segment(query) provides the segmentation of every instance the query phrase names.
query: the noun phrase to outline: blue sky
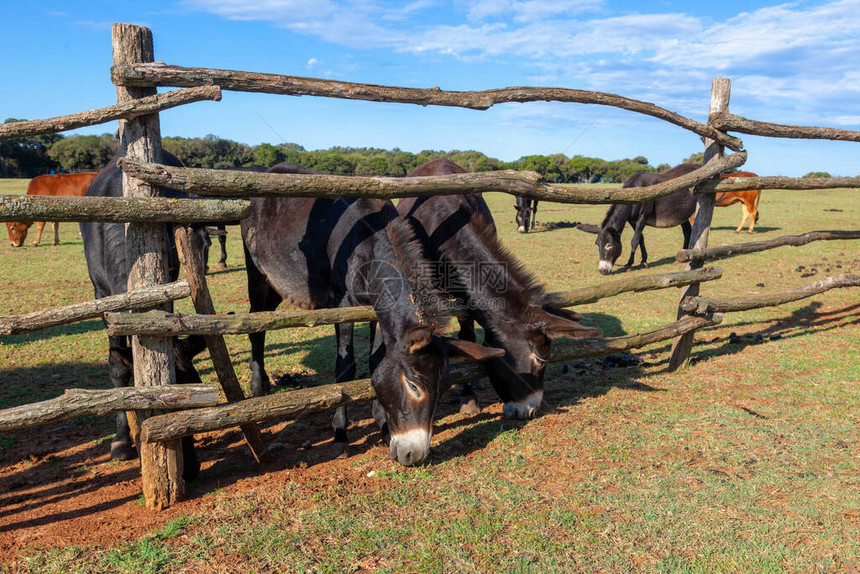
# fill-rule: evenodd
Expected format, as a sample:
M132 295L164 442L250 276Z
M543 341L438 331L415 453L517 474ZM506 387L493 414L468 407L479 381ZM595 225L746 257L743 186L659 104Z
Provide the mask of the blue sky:
M712 78L722 76L732 79L731 111L745 117L779 123L860 129L860 0L702 3L672 1L546 0L184 0L147 3L89 0L1 2L0 7L0 118L45 118L114 104L115 92L109 78L111 22L129 22L149 27L154 31L156 59L177 65L235 69L372 83L457 90L475 90L516 86L554 86L610 92L651 102L700 121L706 120ZM678 163L703 148L696 135L661 121L622 110L593 105L547 103L505 104L486 111L226 92L222 101L198 103L162 113L162 135L195 137L211 134L249 144L295 142L310 150L339 146L399 148L407 151L473 149L507 161L529 154L561 153L616 159L644 155L653 165ZM751 157L744 168L763 175L800 176L814 170L852 177L860 173L858 143L768 139L741 134ZM113 132L115 124L82 129L79 133Z

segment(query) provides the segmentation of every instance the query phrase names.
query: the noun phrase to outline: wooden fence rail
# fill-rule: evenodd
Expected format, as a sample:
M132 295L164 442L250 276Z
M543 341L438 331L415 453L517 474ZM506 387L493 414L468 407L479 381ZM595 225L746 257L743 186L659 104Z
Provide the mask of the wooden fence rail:
M777 124L753 120L729 113L716 116L710 124L721 131L731 131L767 137L789 138L796 139L821 139L851 141L860 141L860 131L843 130L834 128L799 126Z
M16 195L12 196L0 196L0 221L49 221L72 222L135 223L202 223L231 222L246 217L250 211L250 201L242 199L178 199L162 197L141 198L119 197L75 197Z
M801 246L815 241L828 240L841 240L860 239L860 230L846 231L815 231L796 236L784 236L773 239L699 249L688 249L679 251L676 255L676 262L688 262L694 260L704 260L735 255L759 252L785 246Z
M169 335L233 335L296 327L310 327L341 323L371 321L377 319L374 310L369 306L326 309L260 312L224 315L208 315L175 314L157 310L144 313L107 313L104 320L110 336L164 334ZM620 279L603 284L552 294L558 306L565 307L588 303L627 292L638 292L685 286L693 283L711 281L721 278L722 272L717 266L698 270Z
M0 410L0 432L6 432L46 425L85 415L101 416L120 411L146 409L183 409L213 406L218 404L219 392L213 385L174 385L162 387L148 387L140 388L130 387L105 390L67 389L64 395L50 400Z
M860 188L860 177L804 178L794 178L779 176L765 176L763 177L736 177L705 181L696 188L697 193L713 194L734 191L741 191L753 189L784 190L819 190L841 188Z
M835 275L789 291L728 299L717 299L699 296L685 298L679 306L687 312L699 315L707 315L718 312L722 313L737 312L780 305L786 303L804 299L835 288L860 287L860 275L854 274Z
M736 152L744 148L740 140L700 123L650 103L631 99L613 94L572 89L544 87L516 87L479 91L444 91L438 88L424 89L364 84L322 79L218 69L181 67L160 62L113 65L110 74L115 85L128 87L163 86L186 87L206 85L217 85L226 90L291 95L304 95L384 102L396 102L409 104L460 107L483 110L500 103L550 101L605 105L625 109L658 118L703 136L717 140Z
M168 441L192 434L228 428L251 422L261 422L286 419L327 410L352 403L369 401L375 398L370 378L343 383L327 385L279 393L212 407L165 414L149 418L142 424L141 441L156 442ZM558 362L606 354L643 346L672 338L680 334L717 324L722 320L718 314L709 318L701 317L687 317L677 322L648 332L605 339L578 339L565 342L553 350L550 362ZM485 371L481 363L462 363L452 366L451 384L463 383L485 376Z
M133 290L122 294L71 305L60 308L46 309L21 315L0 317L0 335L14 335L27 333L60 325L73 323L100 316L104 313L150 308L190 296L191 292L189 284L185 280Z
M571 188L548 184L537 172L498 171L435 176L394 178L384 177L341 176L317 174L279 174L176 167L144 162L126 158L120 160L119 166L130 176L153 185L204 195L240 197L249 196L274 196L319 198L368 197L387 199L486 192L501 192L524 197L561 203L586 204L635 203L664 196L693 186L743 165L747 157L746 152L739 152L707 163L689 174L650 186L625 188Z
M137 100L103 108L47 119L14 122L0 125L0 140L56 133L82 127L96 125L119 119L131 119L144 115L158 112L181 105L206 100L221 101L221 90L216 86L202 86L193 88L174 91L147 97Z

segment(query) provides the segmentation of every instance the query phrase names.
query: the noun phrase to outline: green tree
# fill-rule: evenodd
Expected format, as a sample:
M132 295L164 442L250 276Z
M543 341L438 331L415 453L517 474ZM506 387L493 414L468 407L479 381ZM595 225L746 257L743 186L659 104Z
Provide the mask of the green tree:
M64 138L60 135L54 134L40 136L0 140L0 174L4 177L33 177L59 167L57 163L49 157L48 152L51 145ZM3 123L11 123L24 120L9 118Z
M88 136L72 135L56 142L49 149L49 156L65 170L72 171L96 171L101 169L119 152L120 144L112 134L105 133L99 136Z
M704 160L704 152L698 152L700 153L695 153L685 159L682 163L690 163L700 165L702 165Z
M803 176L803 178L830 178L832 177L830 173L826 172L810 172Z
M648 165L647 157L640 156L630 159L617 160L608 162L607 169L604 177L604 181L617 183L622 182L636 174L642 172L655 172L655 168Z
M569 182L580 183L597 183L603 179L608 169L608 163L602 159L580 156L572 157L568 163L568 170L570 174Z

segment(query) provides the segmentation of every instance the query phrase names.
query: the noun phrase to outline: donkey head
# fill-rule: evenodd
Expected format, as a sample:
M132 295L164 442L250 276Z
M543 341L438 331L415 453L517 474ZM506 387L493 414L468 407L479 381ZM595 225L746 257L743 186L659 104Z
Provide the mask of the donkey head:
M490 381L504 403L503 412L508 418L525 419L533 417L541 403L543 395L545 368L551 353L551 336L598 337L601 333L599 329L584 326L579 323L581 316L574 312L546 305L542 308L531 303L521 321L507 323L499 329L487 329L486 334L486 344L505 347L506 355L486 363Z
M407 466L421 464L429 455L433 418L449 358L460 357L476 360L484 360L501 356L505 351L435 335L431 326L417 325L406 328L401 337L387 345L385 356L372 374L372 383L380 405L385 410L385 416L390 434L390 458Z
M600 228L596 242L599 250L599 262L598 269L601 274L606 275L610 273L615 262L622 253L621 235L619 231L612 227L607 226Z

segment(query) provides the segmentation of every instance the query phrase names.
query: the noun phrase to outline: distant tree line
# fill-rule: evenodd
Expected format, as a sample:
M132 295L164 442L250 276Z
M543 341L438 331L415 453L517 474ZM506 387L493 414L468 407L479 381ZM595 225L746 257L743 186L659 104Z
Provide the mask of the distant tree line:
M223 168L257 165L271 166L281 162L292 162L327 174L373 176L404 176L426 161L445 155L471 172L508 169L537 171L547 180L560 183L602 183L621 182L638 172L658 172L670 168L667 164L651 166L645 156L611 161L578 155L570 158L562 154L524 156L512 162L505 162L476 151L442 151L426 150L416 154L396 149L334 147L327 150L308 151L300 145L291 143L274 145L267 143L251 146L210 135L200 138L164 137L162 143L164 148L176 156L188 167ZM74 136L50 135L0 141L0 177L29 177L52 172L74 172L100 170L119 150L119 143L112 134L104 134L97 136ZM701 163L703 153L690 155L684 162ZM20 121L10 118L5 122Z

